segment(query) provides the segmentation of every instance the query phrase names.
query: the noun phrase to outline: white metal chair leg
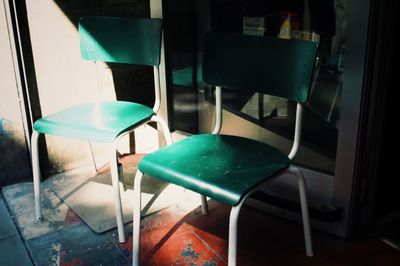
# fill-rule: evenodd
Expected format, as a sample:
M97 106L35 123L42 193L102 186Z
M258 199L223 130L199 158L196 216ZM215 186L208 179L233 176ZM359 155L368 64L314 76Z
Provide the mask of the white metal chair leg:
M120 188L122 191L126 191L125 177L124 176L123 169L123 165L120 163L118 163L118 174L120 186Z
M31 138L31 142L32 148L31 152L32 167L33 175L34 191L35 207L36 219L39 221L43 220L42 219L42 211L41 204L40 187L41 175L40 166L38 144L39 146L39 138L40 134L38 132L34 131L33 131Z
M90 141L87 141L88 146L88 150L89 156L90 157L93 169L93 173L96 174L98 173L98 169L97 167L95 158L92 145Z
M150 120L159 123L161 125L164 136L166 140L167 145L169 145L173 143L172 136L169 130L168 126L164 120L157 116L153 116Z
M134 266L139 266L139 253L140 235L140 231L141 209L141 182L143 175L138 169L135 176L134 185L134 199L133 220L133 243L132 264Z
M301 207L304 232L306 251L307 256L313 256L313 251L311 233L309 216L307 199L306 188L306 182L303 173L297 168L292 166L287 170L291 173L295 175L298 179L299 190Z
M228 254L228 266L236 266L237 252L237 239L238 223L239 213L244 202L244 201L247 197L246 195L237 206L232 206L232 208L230 213L229 226L229 233Z
M120 186L118 168L118 162L116 148L116 144L115 142L111 144L113 145L110 155L110 160L111 176L114 195L114 200L116 216L118 233L120 243L124 243L126 241L125 239L124 228L123 215L121 199L120 190Z
M201 196L201 198L202 214L204 215L208 215L209 212L208 207L207 197L203 195L199 195Z

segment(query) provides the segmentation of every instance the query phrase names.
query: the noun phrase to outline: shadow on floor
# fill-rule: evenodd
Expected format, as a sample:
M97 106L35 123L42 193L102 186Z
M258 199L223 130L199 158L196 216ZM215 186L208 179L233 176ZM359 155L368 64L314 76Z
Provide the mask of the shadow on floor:
M9 194L10 188L3 188L4 201L8 206L26 247L35 265L130 265L132 248L132 223L127 223L124 228L128 238L127 243L119 244L116 228L98 235L59 198L48 190L42 199L45 205L51 203L55 206L54 210L45 212L45 219L42 223L34 222L33 195L27 192L33 190L31 183L21 183L13 186L21 186L20 193ZM310 258L305 255L303 234L301 225L261 212L245 205L242 210L239 222L238 255L238 265L372 265L400 265L400 252L373 236L364 236L348 240L339 239L313 230L314 250L315 256ZM210 215L202 216L200 208L195 208L186 202L179 203L144 218L141 225L141 238L140 257L141 265L197 265L210 266L227 264L228 226L230 207L210 200ZM0 231L4 223L2 219Z

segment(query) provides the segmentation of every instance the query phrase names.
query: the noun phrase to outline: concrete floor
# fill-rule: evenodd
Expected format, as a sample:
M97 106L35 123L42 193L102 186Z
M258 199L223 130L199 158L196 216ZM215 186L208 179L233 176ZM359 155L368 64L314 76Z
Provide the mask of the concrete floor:
M21 183L2 189L3 198L0 197L0 265L130 265L132 248L132 223L127 223L124 228L128 238L126 243L119 244L116 229L110 230L100 234L96 233L53 192L51 187L61 183L60 179L56 181L50 179L44 186L43 201L45 218L43 222L36 222L34 217L32 183ZM302 226L245 206L242 210L239 224L238 265L380 265L400 265L400 252L372 235L368 235L348 240L339 239L317 231L313 231L314 248L315 256L310 258L305 256ZM227 265L227 251L229 207L210 200L210 213L207 217L201 214L200 208L188 208L186 203L179 203L142 219L141 251L140 256L141 265L201 265L206 266ZM66 175L62 182L71 182L75 177Z
M20 235L8 211L1 194L0 195L0 258L0 265L32 265L31 260L22 240Z

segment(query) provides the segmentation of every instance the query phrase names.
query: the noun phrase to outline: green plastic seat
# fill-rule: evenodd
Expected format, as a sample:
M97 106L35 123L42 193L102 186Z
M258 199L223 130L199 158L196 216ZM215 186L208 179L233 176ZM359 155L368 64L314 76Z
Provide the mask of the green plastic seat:
M135 179L133 247L133 265L139 265L139 250L141 195L141 180L144 174L181 186L232 206L229 223L228 266L236 265L238 220L240 209L247 197L261 185L285 173L296 176L298 180L307 256L313 256L306 190L305 178L299 169L290 164L298 149L301 132L301 119L302 105L308 98L317 52L317 43L298 40L284 40L268 37L252 36L220 32L210 32L205 35L202 68L202 75L205 83L215 87L216 108L216 125L212 134L194 135L172 145L165 147L145 156L139 164ZM251 93L264 93L286 98L297 102L297 113L295 135L292 149L288 155L265 143L239 136L219 135L222 123L222 115L221 92L224 87L247 91ZM203 197L203 214L206 207L206 201Z
M214 199L232 205L237 205L245 194L267 178L272 177L280 171L288 167L290 163L289 158L283 153L270 145L246 138L226 135L220 135L202 134L189 137L173 145L164 147L157 151L144 157L139 165L139 171L167 182L173 183Z
M34 125L34 130L40 133L96 142L110 142L117 138L120 134L133 128L137 125L150 118L154 113L152 109L141 104L121 101L106 101L108 102L90 103L84 103L66 109L37 120Z
M40 134L45 134L92 142L110 142L110 164L116 214L116 223L118 228L119 242L125 242L123 215L119 187L119 182L122 178L118 169L118 162L117 143L120 138L142 125L152 121L160 124L168 144L173 142L166 123L156 115L160 101L160 83L155 81L155 103L153 108L137 103L122 101L103 101L78 104L39 119L33 124L32 145L32 159L35 195L36 218L41 221L42 215L40 193L40 183L41 175L39 165L38 139ZM84 17L79 20L79 31L81 56L84 60L153 66L157 81L161 47L162 23L161 19L109 17ZM140 91L143 88L131 88Z

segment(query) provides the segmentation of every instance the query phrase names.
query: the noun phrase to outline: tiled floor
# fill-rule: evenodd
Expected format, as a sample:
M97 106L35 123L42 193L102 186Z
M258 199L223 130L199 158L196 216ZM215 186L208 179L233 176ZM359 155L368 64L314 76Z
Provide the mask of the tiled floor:
M28 253L16 228L4 203L4 202L2 197L0 193L0 265L32 265L31 259L29 257Z
M54 210L50 212L45 212L46 221L39 223L34 221L32 183L15 184L19 189L3 188L5 206L0 197L0 265L30 265L30 257L35 265L130 265L132 248L132 223L127 223L124 229L129 238L125 244L119 244L116 229L100 234L94 232L65 204L45 186L43 202L51 205ZM365 236L347 240L339 239L313 230L314 249L315 255L310 258L305 256L302 226L245 206L242 210L239 223L238 265L353 265L400 265L400 252L373 236ZM206 266L227 265L227 250L229 207L210 200L210 213L207 217L201 214L200 208L190 209L184 204L177 204L143 219L141 224L140 257L141 265L201 265ZM9 216L9 210L18 227L17 231Z
M400 252L390 247L375 237L364 237L351 240L338 239L319 232L313 232L315 251L315 256L311 258L305 257L301 226L276 217L270 216L248 207L244 207L241 216L239 231L239 265L400 265ZM142 223L141 250L140 260L142 265L226 265L227 259L227 226L229 214L229 208L221 203L210 202L210 216L203 216L198 208L192 211L181 210L176 205L151 216L146 217ZM132 245L131 232L131 224L127 224L125 230L129 235L128 241L122 245L117 242L116 230L112 230L103 234L96 234L69 209L66 216L64 225L55 231L25 241L27 248L36 265L130 265ZM16 244L10 240L8 248L15 252L22 250L21 244ZM4 262L4 255L0 265L17 265ZM20 237L14 232L14 239ZM26 262L18 265L30 265ZM7 251L2 247L2 254Z
M400 265L400 252L390 247L374 237L363 237L351 240L338 239L319 232L313 232L315 251L315 257L309 258L304 255L303 238L301 226L276 217L270 216L248 207L244 207L240 221L239 238L239 265ZM229 214L229 208L221 203L210 202L210 216L203 216L198 208L192 211L181 210L176 205L144 219L142 223L141 250L140 260L142 265L226 265L227 259L227 226ZM132 245L131 233L133 225L127 224L125 230L129 235L128 241L123 244L118 244L116 231L112 230L103 234L96 234L77 217L73 212L69 210L63 227L53 232L27 240L25 244L30 253L35 265L130 265ZM11 252L24 251L23 247L12 246L10 241ZM12 264L0 260L0 265L29 265L28 262L19 264ZM16 254L20 257L25 254Z

